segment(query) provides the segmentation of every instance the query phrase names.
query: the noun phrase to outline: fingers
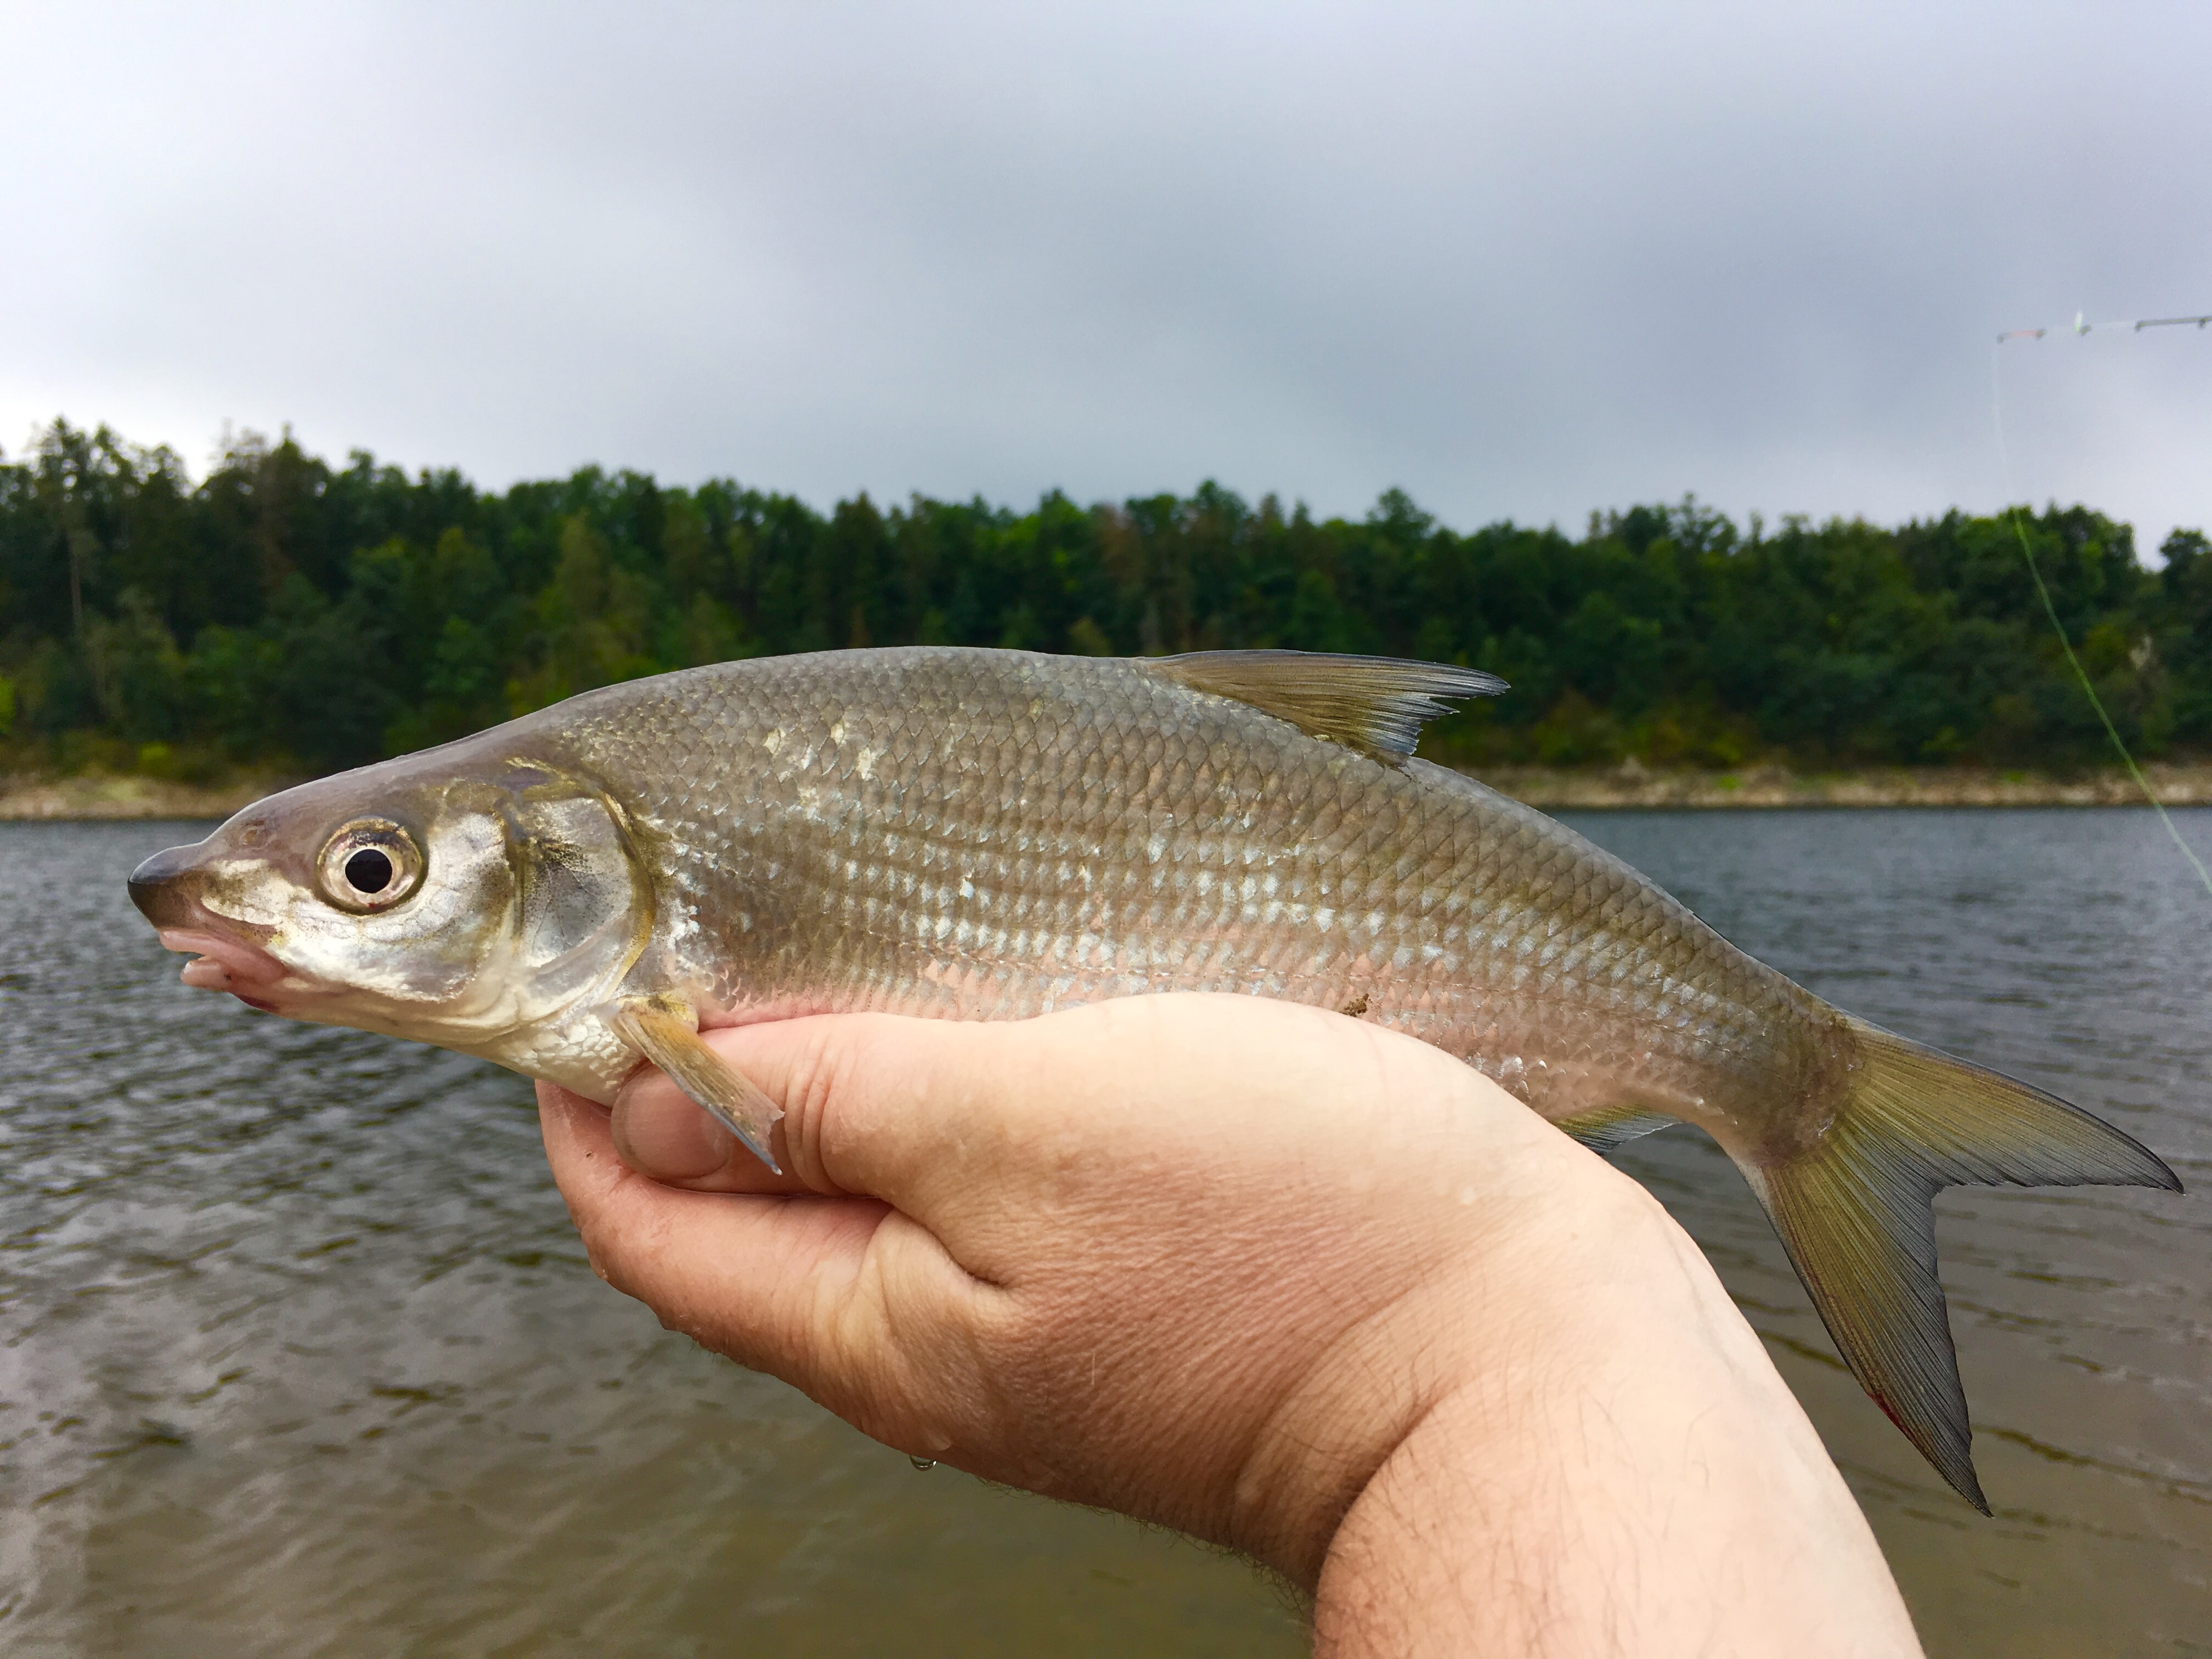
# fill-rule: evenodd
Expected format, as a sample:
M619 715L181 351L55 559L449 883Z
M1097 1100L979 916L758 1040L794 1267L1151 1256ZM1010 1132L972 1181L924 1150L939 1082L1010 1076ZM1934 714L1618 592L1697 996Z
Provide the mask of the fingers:
M892 1310L908 1326L964 1325L975 1288L925 1231L872 1199L804 1194L710 1194L674 1189L635 1173L617 1157L606 1114L565 1090L540 1084L541 1124L549 1161L595 1268L611 1285L649 1304L665 1325L748 1366L782 1377L882 1438L924 1450L948 1440L945 1399L925 1401L913 1378L917 1357L899 1340Z
M799 1273L832 1277L851 1273L880 1210L880 1206L794 1205L769 1194L754 1205L674 1190L632 1171L617 1154L607 1115L565 1090L543 1083L538 1085L542 1130L550 1164L597 1273L633 1296L677 1286L678 1251L712 1250L714 1264L781 1265ZM753 1313L769 1311L755 1297Z

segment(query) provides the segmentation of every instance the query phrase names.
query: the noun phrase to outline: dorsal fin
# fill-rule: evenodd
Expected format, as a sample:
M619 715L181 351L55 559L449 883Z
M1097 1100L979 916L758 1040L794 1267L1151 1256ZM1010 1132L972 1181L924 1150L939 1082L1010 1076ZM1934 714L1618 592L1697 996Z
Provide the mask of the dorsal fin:
M1478 669L1385 658L1268 649L1197 653L1146 661L1144 666L1192 690L1237 700L1296 726L1310 735L1352 747L1392 764L1413 753L1423 722L1449 712L1452 700L1496 695L1508 689L1504 679Z

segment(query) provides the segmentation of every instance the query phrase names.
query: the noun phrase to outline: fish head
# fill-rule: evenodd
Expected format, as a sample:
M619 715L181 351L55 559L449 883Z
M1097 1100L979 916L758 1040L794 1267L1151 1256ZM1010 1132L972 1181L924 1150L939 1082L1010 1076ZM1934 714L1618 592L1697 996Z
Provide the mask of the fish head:
M171 949L196 956L182 970L185 984L229 993L256 1007L305 1020L368 1029L471 1051L495 1048L507 1033L553 1022L580 1000L601 995L637 956L651 930L652 898L622 809L592 784L546 763L504 757L461 764L436 750L300 786L246 807L202 842L155 854L130 876L130 894Z

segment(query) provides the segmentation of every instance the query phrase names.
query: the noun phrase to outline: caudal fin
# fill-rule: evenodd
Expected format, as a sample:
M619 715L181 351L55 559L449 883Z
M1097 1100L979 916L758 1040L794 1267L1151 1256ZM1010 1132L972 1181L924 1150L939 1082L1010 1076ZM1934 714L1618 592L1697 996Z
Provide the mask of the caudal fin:
M1947 1480L1977 1508L1989 1513L1971 1458L1971 1430L1937 1272L1931 1199L1948 1185L2140 1185L2179 1191L2180 1182L2160 1159L2118 1129L2045 1092L1853 1020L1864 1056L1850 1094L1823 1139L1803 1154L1746 1170L1840 1352L1864 1389Z

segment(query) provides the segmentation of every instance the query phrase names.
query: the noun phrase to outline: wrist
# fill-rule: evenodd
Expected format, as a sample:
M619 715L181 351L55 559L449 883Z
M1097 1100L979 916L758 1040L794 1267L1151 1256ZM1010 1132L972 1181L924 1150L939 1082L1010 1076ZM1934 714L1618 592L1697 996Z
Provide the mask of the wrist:
M1610 1169L1614 1191L1598 1182L1581 1196L1595 1206L1548 1231L1513 1280L1426 1312L1420 1335L1437 1356L1418 1406L1329 1530L1313 1581L1318 1654L1342 1656L1444 1652L1721 1651L1910 1655L1919 1651L1908 1618L1863 1517L1807 1419L1699 1251L1656 1202Z
M1548 1438L1540 1419L1565 1379L1591 1375L1618 1356L1626 1318L1659 1325L1640 1278L1674 1268L1680 1248L1710 1277L1702 1258L1654 1199L1624 1176L1530 1117L1528 1144L1462 1181L1451 1170L1430 1170L1439 1204L1407 1206L1406 1233L1443 1243L1399 1291L1339 1335L1287 1392L1256 1439L1237 1480L1231 1542L1307 1590L1315 1589L1346 1521L1392 1468L1430 1457L1446 1425L1450 1444L1479 1457L1522 1457ZM1509 1186L1496 1178L1502 1162L1517 1170ZM1655 1334L1669 1343L1681 1339L1662 1327Z

